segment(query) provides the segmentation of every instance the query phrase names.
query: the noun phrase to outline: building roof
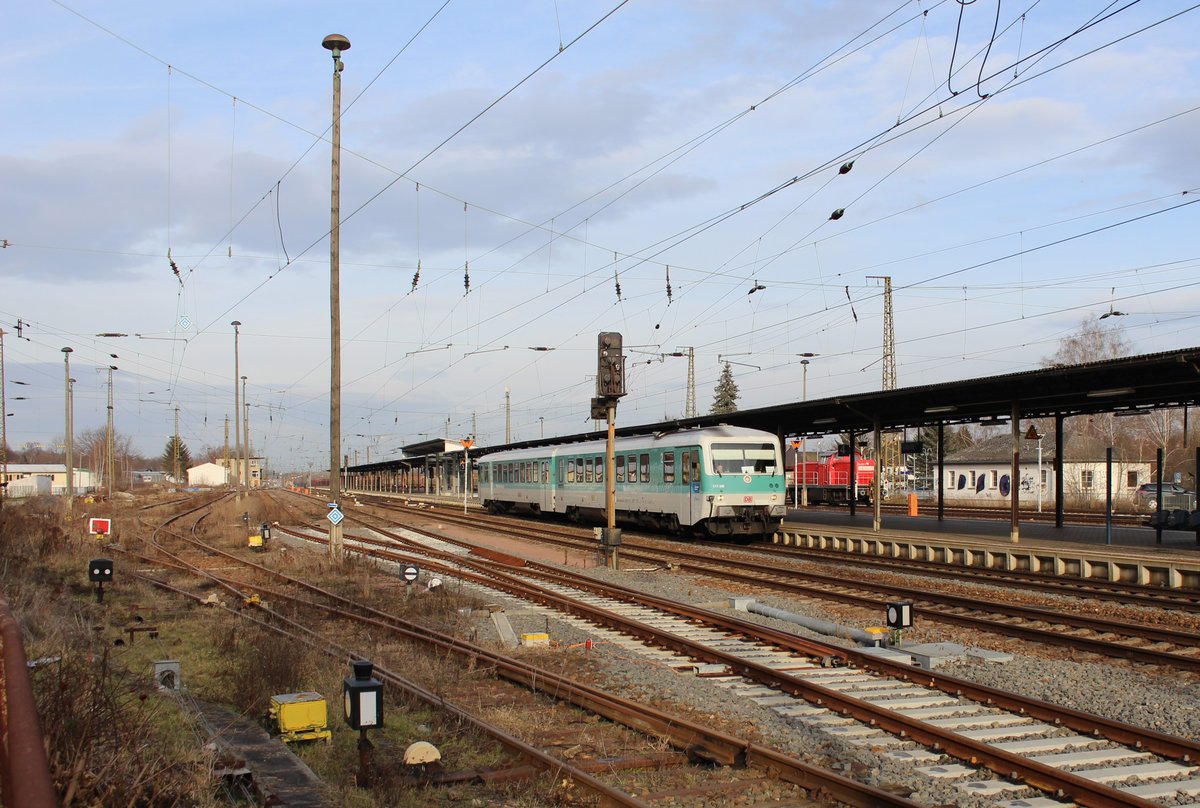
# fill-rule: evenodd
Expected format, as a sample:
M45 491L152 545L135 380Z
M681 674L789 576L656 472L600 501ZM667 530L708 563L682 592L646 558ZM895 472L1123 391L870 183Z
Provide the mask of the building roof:
M66 473L66 465L62 463L56 464L20 464L8 463L6 466L8 473L38 473L42 474L53 473Z
M973 463L1011 463L1013 442L1011 434L1001 434L982 439L970 447L945 455L946 464ZM1107 445L1102 439L1092 436L1071 434L1066 436L1063 459L1065 463L1076 462L1092 463L1105 461ZM1038 454L1038 441L1021 437L1018 442L1021 462L1035 462ZM1053 464L1055 443L1053 433L1042 436L1042 462L1048 464ZM1124 462L1149 462L1138 458L1126 457L1120 459Z

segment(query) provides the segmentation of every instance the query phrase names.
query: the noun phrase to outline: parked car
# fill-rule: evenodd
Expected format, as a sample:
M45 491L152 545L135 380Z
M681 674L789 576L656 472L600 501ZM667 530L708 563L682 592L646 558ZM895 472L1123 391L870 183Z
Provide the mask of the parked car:
M1163 482L1161 487L1163 500L1162 510L1172 510L1177 509L1192 510L1196 508L1196 497L1195 493L1176 483ZM1135 501L1139 509L1145 511L1154 511L1158 509L1158 483L1147 483L1139 486L1135 495Z

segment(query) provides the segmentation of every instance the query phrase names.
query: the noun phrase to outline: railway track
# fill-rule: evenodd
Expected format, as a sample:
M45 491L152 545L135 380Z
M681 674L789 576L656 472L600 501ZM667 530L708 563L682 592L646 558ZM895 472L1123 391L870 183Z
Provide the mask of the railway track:
M762 590L763 586L785 594L847 604L877 611L884 600L909 600L922 618L1000 634L1038 643L1067 647L1095 654L1184 670L1200 671L1200 647L1194 630L1180 630L1087 614L1078 614L930 591L926 588L879 582L848 582L845 576L825 574L769 561L748 560L742 553L709 545L706 556L700 560L690 544L627 538L619 551L624 560L671 566L681 571ZM501 531L515 537L540 541L577 550L595 549L594 540L575 531L538 523L520 522L474 513L466 516L454 510L439 509L436 517L449 522Z
M286 602L296 609L344 623L363 625L460 656L474 666L483 665L538 694L548 695L657 738L666 737L680 750L675 758L643 754L633 765L682 766L690 759L734 766L733 787L743 789L748 784L739 773L746 765L771 774L769 779L802 786L828 800L850 805L876 805L913 807L918 804L750 742L726 736L707 727L589 687L568 678L410 622L398 616L288 576L194 538L158 528L153 543L159 562L222 587L230 598L255 605L254 619L275 631L283 631L299 641L312 642L312 628L268 608L265 602ZM384 666L376 665L376 675L412 698L451 712L454 718L492 736L514 756L552 774L557 779L567 778L592 794L599 804L642 806L649 804L590 772L517 739L461 707L448 704L444 693L432 693ZM153 576L144 576L148 582L199 602L212 603L212 599ZM342 644L325 639L318 641L328 653L351 660L356 654ZM593 769L622 770L622 761L609 761ZM492 773L496 778L517 776L517 763L502 773ZM166 547L167 540L184 544L186 554ZM227 569L235 563L245 575L233 578ZM194 555L210 560L202 566L185 557ZM260 596L255 602L246 598L248 591ZM142 555L145 564L156 560Z
M862 556L841 551L778 545L763 542L746 545L758 553L789 560L831 562L854 567L884 569L907 573L925 574L943 578L950 578L995 586L1006 586L1048 593L1151 608L1194 613L1200 613L1200 590L1178 589L1107 580L1057 576L1047 573L986 567L969 567L943 562L909 558L893 558L878 555ZM703 542L696 545L727 551L728 545Z
M413 541L376 526L370 529L385 536L386 542L359 534L346 535L365 552L384 552L388 540L422 556L424 565L440 558L439 574L451 575L571 614L629 638L666 649L676 658L676 666L692 665L725 687L739 692L800 723L812 725L843 741L892 748L894 758L912 761L931 777L968 777L978 765L1084 805L1150 805L1156 799L1200 790L1200 780L1190 779L1200 745L1115 723L934 674L876 660L857 652L807 641L694 608L666 602L539 564L523 563L518 574L496 572L494 563L470 560L465 554L469 545L438 532L414 528L436 541L458 545L454 551L414 547ZM1000 795L1020 788L994 779L962 783L963 794ZM1157 780L1123 788L1106 785L1134 778ZM532 578L550 584L549 591L529 585ZM969 764L943 764L945 753ZM828 658L835 657L848 667L829 667ZM905 749L913 740L926 750Z

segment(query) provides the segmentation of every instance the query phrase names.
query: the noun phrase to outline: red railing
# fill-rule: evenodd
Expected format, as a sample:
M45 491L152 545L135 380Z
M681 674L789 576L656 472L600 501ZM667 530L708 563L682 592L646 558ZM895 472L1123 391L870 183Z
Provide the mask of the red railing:
M9 610L7 602L0 598L0 789L5 808L55 808L58 803L50 773L35 704L19 625Z

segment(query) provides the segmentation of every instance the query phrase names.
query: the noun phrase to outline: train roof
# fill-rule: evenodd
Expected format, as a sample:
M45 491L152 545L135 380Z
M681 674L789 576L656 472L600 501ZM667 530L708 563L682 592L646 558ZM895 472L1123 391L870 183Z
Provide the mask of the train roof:
M615 438L614 446L617 453L648 447L667 447L677 445L692 445L713 439L756 440L776 443L777 439L773 433L751 428L721 424L715 426L664 431L646 435L624 436ZM555 454L592 453L605 451L607 440L573 441L490 453L481 459L482 462L501 462L545 457Z

